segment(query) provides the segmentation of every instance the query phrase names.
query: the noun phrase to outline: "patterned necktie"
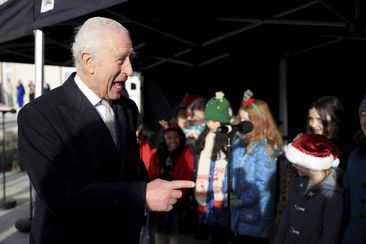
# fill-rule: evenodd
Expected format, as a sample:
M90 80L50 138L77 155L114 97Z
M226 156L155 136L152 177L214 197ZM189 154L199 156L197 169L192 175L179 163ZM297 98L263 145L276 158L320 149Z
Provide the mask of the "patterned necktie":
M103 99L101 102L104 106L105 108L105 119L104 121L106 125L109 130L115 144L117 144L117 140L116 125L116 120L114 112L109 102L108 101Z

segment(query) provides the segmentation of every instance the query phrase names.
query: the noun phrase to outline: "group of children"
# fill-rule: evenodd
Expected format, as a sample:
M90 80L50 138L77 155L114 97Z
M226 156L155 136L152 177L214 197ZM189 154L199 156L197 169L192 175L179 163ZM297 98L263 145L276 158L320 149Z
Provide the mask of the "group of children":
M184 108L188 110L188 118L178 112L173 122L161 122L162 128L159 135L157 147L151 150L148 157L142 155L151 180L158 178L169 180L183 179L196 181L196 190L184 192L184 196L171 212L149 214L149 228L154 234L154 243L179 243L180 234L190 233L192 225L197 221L200 226L204 225L211 238L211 243L256 243L260 244L307 243L341 243L344 235L344 243L365 243L365 222L360 214L366 214L365 175L365 146L361 146L350 154L347 167L348 178L344 170L339 167L341 151L326 130L337 130L338 126L328 126L338 117L331 112L338 109L322 111L315 105L309 109L309 131L300 135L287 145L283 144L282 137L268 105L264 100L256 99L251 91L246 90L237 115L233 118L230 103L225 97L223 92L219 91L207 102L199 97ZM296 177L290 180L281 217L276 222L276 186L278 189L278 158L283 154L288 162L296 171ZM242 122L249 121L253 124L253 130L247 134L235 133L217 133L217 128L223 125ZM366 136L366 97L362 102L359 109L361 128ZM332 97L325 97L327 106L331 106ZM147 145L140 142L141 149ZM361 197L361 202L352 202ZM348 209L349 213L342 211Z

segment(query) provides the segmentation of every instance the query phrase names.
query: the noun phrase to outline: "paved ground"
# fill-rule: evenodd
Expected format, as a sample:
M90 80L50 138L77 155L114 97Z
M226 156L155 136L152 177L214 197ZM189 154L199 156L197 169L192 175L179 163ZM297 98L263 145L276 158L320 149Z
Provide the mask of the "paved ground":
M28 234L19 232L15 227L15 222L18 220L28 218L30 213L30 208L29 201L30 197L29 190L29 179L25 172L17 172L7 172L5 177L6 181L5 188L6 200L16 200L17 203L15 207L7 210L3 208L0 208L0 244L28 244ZM208 244L210 240L200 241L196 240L190 236L186 236L179 242L182 244ZM3 201L3 174L4 173L0 172L1 192L1 198Z
M0 210L0 244L28 244L28 234L20 233L15 227L15 222L20 219L27 218L29 217L30 210L29 207L29 180L27 175L23 172L8 172L5 177L6 181L5 189L6 197L7 201L15 200L17 203L15 207L7 210L1 207ZM3 174L1 171L1 200L3 200L4 187L3 186Z

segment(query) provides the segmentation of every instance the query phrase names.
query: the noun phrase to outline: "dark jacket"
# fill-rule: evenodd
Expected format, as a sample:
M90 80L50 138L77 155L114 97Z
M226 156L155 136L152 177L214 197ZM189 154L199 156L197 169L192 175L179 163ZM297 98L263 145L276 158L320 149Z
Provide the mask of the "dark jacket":
M308 181L308 177L297 177L291 186L285 210L282 214L274 244L335 244L339 238L339 232L342 218L343 208L343 194L345 187L345 174L343 170L339 168L332 168L329 176L320 183L307 190Z
M147 177L147 173L142 161L140 160L136 136L137 107L133 101L124 96L113 102L117 118L118 143L115 145L106 126L97 111L76 85L73 73L62 86L51 91L34 100L21 109L18 116L18 128L20 160L24 165L36 192L35 212L31 227L30 244L79 243L138 243L139 234L145 219L145 196Z
M346 217L347 224L344 237L343 244L362 244L366 243L366 175L366 144L363 144L364 148L356 148L350 153L347 168L348 181L346 199L346 204L345 210L347 218Z

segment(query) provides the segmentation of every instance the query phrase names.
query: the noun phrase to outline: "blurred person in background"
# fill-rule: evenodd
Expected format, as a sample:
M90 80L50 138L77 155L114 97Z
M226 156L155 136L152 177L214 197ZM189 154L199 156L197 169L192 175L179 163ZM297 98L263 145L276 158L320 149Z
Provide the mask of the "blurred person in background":
M359 139L357 148L353 149L348 157L347 170L348 180L345 209L346 215L346 225L343 244L362 244L366 243L366 96L361 102L359 106L359 119L360 125L363 135L362 139Z
M150 180L161 179L169 181L174 180L193 180L193 164L194 166L193 156L190 147L186 146L185 142L186 140L184 133L178 125L166 123L168 124L162 124L163 126L159 133L156 144L157 146L152 152L148 170ZM173 210L169 212L151 212L149 215L149 225L150 233L153 233L155 243L178 244L182 235L190 233L186 230L190 230L193 224L192 213L192 193L189 189L183 191L183 195L174 206Z
M18 108L22 108L24 104L24 100L25 90L24 86L21 80L18 80L18 83L16 87L16 93Z

